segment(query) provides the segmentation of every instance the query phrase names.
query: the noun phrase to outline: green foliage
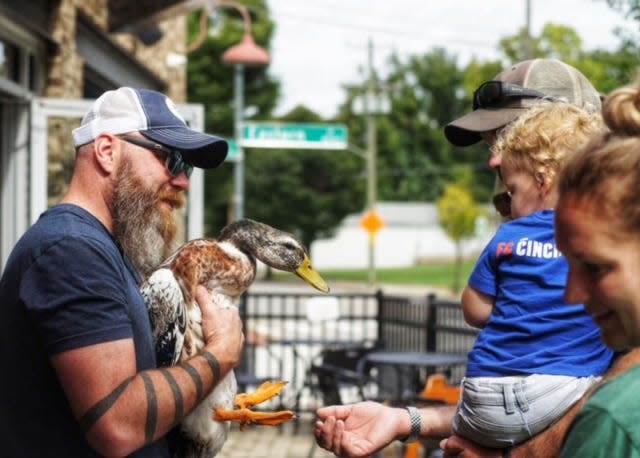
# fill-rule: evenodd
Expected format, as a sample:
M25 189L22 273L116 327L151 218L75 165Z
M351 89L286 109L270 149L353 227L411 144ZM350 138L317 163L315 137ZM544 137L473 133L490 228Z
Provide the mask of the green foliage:
M465 69L464 72L463 86L465 93L465 102L464 111L470 112L472 108L472 96L474 91L484 82L492 79L503 70L504 66L502 62L498 61L479 61L475 59L472 59Z
M580 59L582 52L582 40L572 28L561 25L549 23L543 29L539 42L539 47L542 55L559 59L566 62L573 62Z
M378 196L380 200L416 201L434 201L441 193L444 187L452 178L456 166L467 161L466 152L461 152L446 140L442 129L447 122L461 114L466 109L466 101L458 96L462 91L463 74L455 60L442 49L436 49L422 56L413 56L403 62L396 54L390 60L391 70L384 84L391 106L391 112L378 118ZM349 126L356 134L363 129L356 119L355 124L350 121ZM472 157L472 161L477 161L477 157Z
M251 148L246 150L246 213L248 217L259 220L296 234L308 248L316 238L332 236L335 229L346 215L362 209L364 204L365 186L363 171L364 164L363 159L345 151L325 150L287 150ZM280 120L293 123L310 122L321 122L322 118L305 107L299 105Z
M246 216L256 219L294 233L308 246L318 237L329 237L345 216L361 209L363 205L364 183L356 180L362 169L362 161L354 160L343 151L311 151L251 149L247 151L246 186Z
M187 70L187 90L190 102L201 103L205 106L206 131L232 137L234 114L233 108L234 76L235 70L233 66L226 65L221 61L224 52L241 41L244 33L244 25L240 13L233 7L222 7L215 10L215 15L209 20L210 32L203 44L189 55ZM276 104L279 91L279 82L268 77L268 67L258 67L244 66L245 90L244 98L246 107L255 107L257 111L254 117L268 119ZM250 11L252 19L252 33L257 44L269 50L275 26L268 14L265 0L246 0L242 2ZM189 15L189 30L190 42L194 41L199 31L200 11Z
M405 58L394 54L389 57L389 72L383 77L377 73L363 75L363 85L348 88L337 119L325 120L306 107L298 106L280 120L290 122L343 122L348 126L350 143L366 151L367 118L353 109L355 98L363 93L366 81L371 77L379 91L387 94L391 109L389 113L376 115L377 147L377 200L414 201L437 201L450 183L457 183L476 202L488 202L493 191L494 175L487 167L488 150L483 143L464 148L454 147L444 137L443 128L448 122L470 111L472 92L483 82L491 79L510 63L524 60L527 56L559 58L581 70L603 94L632 81L637 75L638 38L619 30L620 46L616 51L597 50L587 52L582 49L582 40L573 29L561 24L546 24L539 36L529 37L525 29L500 41L504 59L489 61L473 60L463 68L454 56L439 48ZM345 215L363 209L366 189L365 163L362 158L345 151L307 151L250 149L245 151L245 212L248 217L259 219L298 234L307 245L316 238L329 236ZM244 27L234 8L219 8L213 21L212 33L198 50L188 56L188 101L205 105L206 131L229 137L233 137L233 68L222 64L222 53L241 39ZM205 174L206 220L207 234L215 234L226 222L232 188L233 164L227 164ZM257 108L251 119L274 120L272 113L280 91L279 82L270 77L266 68L245 68L245 106ZM275 27L270 17L266 0L243 0L251 12L254 36L258 44L269 49ZM605 0L611 6L640 21L640 0ZM191 42L196 38L199 15L195 14L189 18ZM455 234L465 232L455 224L449 228Z
M640 0L605 0L610 6L616 10L624 13L625 17L630 18L640 23Z
M503 51L510 61L516 62L526 59L529 55L534 58L557 58L579 69L601 93L606 94L616 88L630 83L636 78L638 65L638 45L637 38L618 30L621 40L619 49L613 52L603 50L585 51L582 47L582 40L572 28L558 24L546 24L540 36L531 38L532 46L530 55L525 44L526 33L523 28L517 35L503 38L500 43ZM619 8L631 15L637 14L638 10L634 13L637 2L609 1L611 5L615 4Z
M223 7L216 10L214 18L209 20L210 32L203 44L189 55L187 67L187 90L189 103L202 103L205 108L205 131L233 139L234 131L233 87L235 69L222 63L222 54L232 46L240 42L244 32L244 25L239 12L232 7ZM210 236L215 236L226 223L229 204L232 192L232 164L226 163L217 169L205 172L205 233ZM269 119L276 104L279 91L279 83L268 76L267 67L245 67L245 106L257 108L255 117ZM268 15L265 0L243 0L243 4L249 8L251 14L253 35L257 44L269 50L275 25ZM189 43L194 42L199 30L200 10L188 16Z
M603 94L607 94L619 87L630 84L636 79L638 70L637 49L629 53L617 52L613 53L606 51L597 50L586 54L578 61L572 64L577 68L584 73L599 91Z
M444 194L437 202L441 226L449 237L454 241L456 248L456 260L455 264L456 268L454 278L454 288L457 292L461 283L461 268L462 258L461 241L465 238L469 238L474 235L476 227L476 222L478 218L482 213L481 209L474 201L469 191L461 185L469 178L462 175L460 184L446 185Z
M516 62L532 58L556 58L568 62L573 62L580 58L582 51L582 41L574 29L563 25L549 23L544 26L542 33L539 37L528 37L527 32L525 27L521 28L517 35L506 37L500 40L500 45L503 51L510 61Z
M233 164L225 162L223 165L213 170L205 170L204 201L205 236L210 237L216 237L228 221L227 212L230 207L230 200L233 193Z
M437 202L441 227L454 242L459 243L462 239L471 237L475 234L476 220L481 214L481 208L474 201L470 193L466 188L459 185L450 184L446 186L444 194Z

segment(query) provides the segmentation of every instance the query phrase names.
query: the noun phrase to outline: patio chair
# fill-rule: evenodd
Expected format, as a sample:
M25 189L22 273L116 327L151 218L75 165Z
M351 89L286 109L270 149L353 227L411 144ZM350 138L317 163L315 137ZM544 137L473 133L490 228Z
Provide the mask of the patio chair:
M344 404L372 398L375 393L374 379L356 370L358 361L367 353L371 351L373 347L369 345L356 346L352 345L328 347L322 350L316 362L311 365L310 372L313 378L313 387L318 390L324 405ZM345 398L348 394L352 394L349 400Z
M441 402L447 404L457 404L461 395L461 389L459 385L455 385L449 384L445 375L441 373L436 373L428 377L424 388L419 397L419 401L426 402Z

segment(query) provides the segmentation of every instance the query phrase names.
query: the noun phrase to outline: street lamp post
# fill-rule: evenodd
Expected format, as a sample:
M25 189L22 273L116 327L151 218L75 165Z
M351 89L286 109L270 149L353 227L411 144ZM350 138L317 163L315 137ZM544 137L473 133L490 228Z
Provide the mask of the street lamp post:
M253 40L250 30L251 25L249 15L245 20L245 35L241 43L231 48L224 53L222 61L226 64L232 64L235 66L234 85L234 129L235 139L238 146L238 152L236 160L234 164L234 194L233 198L234 210L234 221L243 218L244 214L244 151L241 145L242 135L242 125L244 118L244 69L245 65L268 65L270 60L269 56L265 50L257 46Z
M234 165L234 221L244 217L244 151L241 145L242 135L242 123L244 119L244 65L265 66L270 63L270 57L266 50L255 44L251 31L251 19L245 6L230 1L241 13L244 21L245 31L241 43L227 50L223 55L222 60L226 64L235 66L234 87L234 127L235 139L238 146L238 155Z
M244 217L244 152L241 146L242 134L242 124L244 117L244 66L267 66L270 62L270 57L267 51L255 43L252 34L252 25L249 13L245 6L235 1L229 0L219 0L204 11L200 23L200 35L192 45L188 47L188 52L195 50L203 43L206 36L209 14L217 8L228 7L235 9L241 14L244 26L244 35L242 41L228 49L222 56L223 63L235 66L234 82L234 137L238 147L238 153L234 165L233 221Z
M236 64L234 76L234 135L237 146L237 154L234 164L234 173L233 210L234 220L238 220L244 218L244 151L240 141L242 137L242 123L244 119L244 64Z

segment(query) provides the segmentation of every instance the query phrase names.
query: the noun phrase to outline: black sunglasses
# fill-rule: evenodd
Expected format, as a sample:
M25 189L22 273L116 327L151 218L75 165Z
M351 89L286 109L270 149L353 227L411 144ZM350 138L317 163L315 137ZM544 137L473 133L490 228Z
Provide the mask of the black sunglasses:
M473 110L481 108L490 108L498 106L504 103L510 98L544 98L548 99L552 98L536 90L526 88L513 84L500 81L487 81L479 86L473 95Z
M117 137L127 142L150 150L155 153L159 153L165 156L165 165L170 173L173 177L177 177L184 172L189 178L193 170L193 165L189 164L183 157L182 153L178 150L172 149L158 143L126 135L121 135Z
M492 200L495 208L502 218L511 218L511 195L508 191L504 191L493 196Z

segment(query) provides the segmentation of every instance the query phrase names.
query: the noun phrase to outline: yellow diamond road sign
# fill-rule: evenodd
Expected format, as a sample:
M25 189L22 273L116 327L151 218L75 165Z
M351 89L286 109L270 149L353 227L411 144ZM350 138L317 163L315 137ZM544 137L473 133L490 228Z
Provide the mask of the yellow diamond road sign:
M375 236L384 226L385 222L379 214L373 209L371 209L364 215L361 221L361 225L364 229L368 231L371 236Z

